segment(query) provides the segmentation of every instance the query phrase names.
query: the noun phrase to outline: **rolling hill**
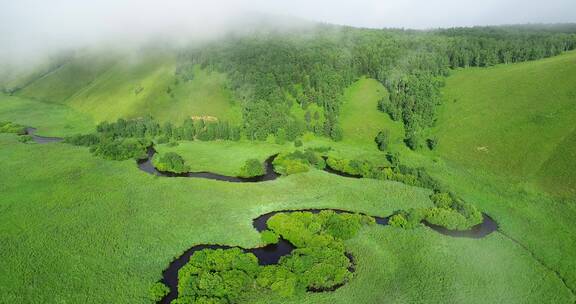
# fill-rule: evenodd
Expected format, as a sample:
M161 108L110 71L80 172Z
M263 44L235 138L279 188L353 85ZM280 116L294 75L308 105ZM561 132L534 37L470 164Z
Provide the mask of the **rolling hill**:
M194 66L192 80L183 80L175 75L176 61L173 54L148 50L145 54L133 55L103 55L99 53L85 53L78 55L61 65L56 66L52 71L25 83L16 94L21 97L51 103L67 105L78 112L88 114L96 121L113 120L121 117L132 118L150 114L161 121L180 122L191 116L213 116L223 120L237 122L241 120L240 107L234 103L230 92L226 87L226 76L216 72L210 72Z
M514 182L531 181L544 190L560 195L574 195L576 191L576 165L573 161L576 148L574 120L576 122L576 52L570 52L557 57L531 62L509 65L501 65L489 68L458 70L449 78L443 91L444 102L439 111L438 124L435 131L440 141L438 153L447 159L461 165L500 176Z

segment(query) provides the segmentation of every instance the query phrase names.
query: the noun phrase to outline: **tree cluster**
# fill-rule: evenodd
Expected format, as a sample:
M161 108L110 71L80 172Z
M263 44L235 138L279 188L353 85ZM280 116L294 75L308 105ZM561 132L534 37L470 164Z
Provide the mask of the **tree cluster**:
M174 152L166 152L168 153L159 154L159 153L154 156L152 160L154 167L163 172L170 172L179 174L186 173L190 171L190 166L186 165L185 160L178 154Z
M260 176L264 175L266 172L265 168L263 163L262 163L257 159L248 159L240 170L240 175L238 176L247 178L251 177Z
M198 64L205 68L217 70L227 73L230 87L243 106L244 130L248 138L263 140L270 134L277 134L282 128L291 141L306 130L338 140L343 136L338 122L343 90L362 75L379 80L389 91L389 97L381 101L379 107L393 118L405 122L405 143L414 150L427 145L427 128L434 124L436 117L436 108L440 101L439 91L443 84L443 78L449 74L450 69L472 66L489 66L500 63L508 63L532 60L553 56L576 47L576 25L479 27L426 31L411 31L388 29L381 30L359 29L326 25L307 31L295 33L264 33L214 42L204 47L184 51L179 59L179 74ZM304 112L304 124L291 110L299 106Z
M326 165L324 160L321 154L317 151L313 149L308 148L303 151L299 150L292 152L287 152L281 153L273 160L274 170L278 173L284 175L288 175L305 172L309 171L309 168L312 167L322 170Z
M65 138L65 142L75 145L91 147L91 151L96 155L100 155L107 159L122 160L133 158L145 158L147 149L154 140L158 143L175 143L180 140L240 140L241 134L241 128L232 126L226 122L212 121L207 122L201 119L194 120L190 118L186 119L180 127L168 122L161 125L151 117L147 117L129 120L119 119L115 122L103 122L98 125L95 133L74 135Z

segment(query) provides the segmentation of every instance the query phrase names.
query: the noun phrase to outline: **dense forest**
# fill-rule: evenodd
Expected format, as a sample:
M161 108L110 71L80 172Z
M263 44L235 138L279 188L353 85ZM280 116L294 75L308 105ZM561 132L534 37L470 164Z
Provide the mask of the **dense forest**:
M294 33L262 33L249 36L236 37L212 43L206 46L185 50L180 53L176 74L184 80L194 78L192 66L199 64L206 68L226 72L229 77L229 85L243 106L244 132L248 138L262 140L270 134L280 135L292 141L306 130L338 140L342 138L342 132L338 124L338 118L343 90L361 76L368 76L378 80L389 90L390 97L380 101L379 108L396 120L402 121L406 128L405 140L407 145L414 149L430 145L426 130L435 123L435 107L440 103L439 90L451 69L470 66L485 67L501 63L521 62L553 56L576 47L576 25L536 25L460 28L425 31L403 30L398 29L376 30L321 25L313 30L305 30ZM313 103L323 110L323 126L311 124L312 114L306 112L306 123L299 122L291 112L292 107L301 107L305 112Z

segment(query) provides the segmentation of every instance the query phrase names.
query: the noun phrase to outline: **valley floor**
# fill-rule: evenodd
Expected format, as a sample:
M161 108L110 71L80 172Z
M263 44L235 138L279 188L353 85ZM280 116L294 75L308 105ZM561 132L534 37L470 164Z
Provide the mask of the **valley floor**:
M0 273L0 303L151 303L147 296L150 285L160 279L162 272L174 258L193 245L206 243L253 247L262 244L259 235L252 226L252 218L274 210L316 208L338 208L386 217L396 210L430 206L430 190L408 186L395 182L341 177L316 170L255 184L237 184L202 179L166 178L149 175L139 170L134 161L108 161L94 156L85 148L59 143L46 144L20 143L16 135L0 134ZM402 127L377 113L361 116L345 112L361 109L376 111L373 107L384 92L373 81L362 79L346 93L350 101L344 108L344 134L354 134L356 120L368 119L366 135L337 142L312 137L304 141L304 147L332 147L330 154L381 160L385 155L376 149L370 133L389 127L395 138L391 146L410 166L421 166L468 201L472 202L499 223L499 231L481 239L455 238L439 234L423 226L411 230L377 226L365 228L345 245L354 255L357 266L354 277L349 283L333 292L315 293L284 299L266 294L244 300L248 303L574 303L576 287L576 207L570 200L562 200L531 185L489 173L490 160L471 167L474 158L449 145L434 152L411 152L400 141ZM195 171L208 171L235 176L246 160L253 157L262 160L273 154L294 149L293 143L210 142L182 142L177 146L157 145L158 152L175 151L182 155ZM16 97L0 96L0 119L37 127L39 135L63 136L93 131L94 120L63 105L49 104ZM446 137L452 131L449 126L440 126L436 133Z

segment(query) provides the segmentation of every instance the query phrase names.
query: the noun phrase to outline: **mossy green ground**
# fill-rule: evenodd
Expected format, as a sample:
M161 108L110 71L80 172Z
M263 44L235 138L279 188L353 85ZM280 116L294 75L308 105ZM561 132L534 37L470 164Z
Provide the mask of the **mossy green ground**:
M257 184L238 184L198 179L155 177L138 170L134 161L108 161L92 156L87 149L59 143L42 145L20 143L15 135L0 134L0 159L3 167L0 173L0 270L0 302L15 303L147 303L148 286L160 278L162 271L174 257L195 244L212 243L250 247L260 244L260 239L251 222L256 216L274 210L304 208L339 208L385 216L399 209L430 206L429 191L392 182L344 178L316 170ZM570 288L576 289L576 243L573 221L576 216L576 206L560 201L534 188L491 172L490 162L479 162L478 166L455 159L442 148L437 152L409 152L400 143L394 143L391 149L403 152L403 159L410 165L423 166L462 197L478 206L499 222L501 231L479 240L461 239L444 236L424 227L408 230L377 226L365 229L347 244L357 260L355 279L334 292L313 294L289 299L282 299L266 296L250 300L255 303L493 303L574 303L575 297L554 272L558 272ZM72 134L93 127L92 120L65 106L42 103L2 96L0 119L26 124L39 128L39 134L54 135ZM264 158L279 149L294 149L290 144L283 145L218 142L199 143L193 142L172 148L205 170L226 174L235 173L248 158ZM376 150L370 132L359 132L352 142L350 138L337 143L324 139L304 137L305 146L331 146L333 154L381 159L384 154ZM342 120L377 126L369 130L392 125L388 119L382 127L372 102L360 102L354 98L354 107L345 103ZM362 95L378 96L382 93L360 86L372 81L361 80L346 94L367 90ZM343 122L345 135L355 128L353 123ZM356 116L347 112L360 110L370 114ZM441 138L440 147L444 144L450 145L450 138Z

